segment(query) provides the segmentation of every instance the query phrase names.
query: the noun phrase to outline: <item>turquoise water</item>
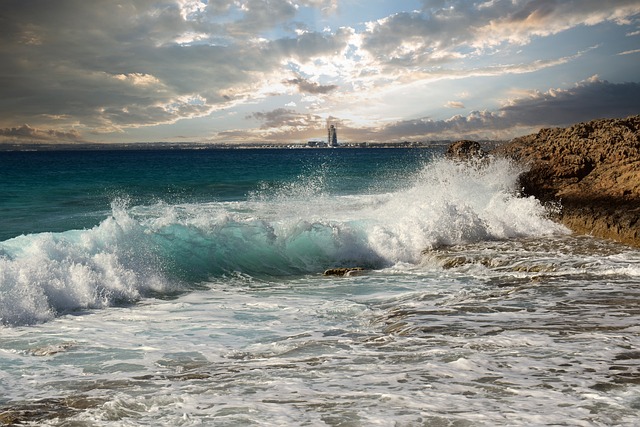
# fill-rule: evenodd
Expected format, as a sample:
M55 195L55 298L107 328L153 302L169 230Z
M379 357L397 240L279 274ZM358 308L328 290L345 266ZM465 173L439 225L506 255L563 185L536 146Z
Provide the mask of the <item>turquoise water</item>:
M0 152L0 192L2 199L0 206L0 241L23 234L47 231L60 231L94 226L108 214L112 201L120 199L135 205L164 201L168 203L246 200L252 193L266 188L299 182L324 186L321 190L331 194L351 194L363 191L382 191L401 185L403 176L412 176L427 159L442 150L386 150L382 149L354 150L326 150L248 149L244 150L141 150L83 151Z
M335 259L335 252L325 253L316 245L333 245L328 224L317 223L314 230L304 231L308 224L299 223L315 216L315 212L300 212L290 219L284 211L281 218L252 218L247 212L255 210L262 216L274 208L291 205L292 212L305 210L315 201L321 204L317 212L323 216L334 202L337 210L342 210L341 201L351 196L384 194L410 185L405 177L412 177L437 154L438 150L327 150L243 150L137 150L82 152L3 152L1 191L6 196L0 209L3 220L0 230L0 239L12 241L5 246L10 252L42 244L44 238L54 251L73 251L84 236L105 241L107 245L128 246L129 255L115 254L121 261L137 263L135 268L161 270L170 279L188 287L195 281L230 271L285 275L308 272L348 260ZM275 250L266 240L275 238L273 227L282 219L287 226L300 224L302 236L281 236L285 241ZM303 258L320 258L310 265L298 262L297 246L302 246L300 253ZM99 248L82 249L82 257L95 256ZM270 265L258 265L259 257L265 257ZM200 226L197 221L209 221L213 218L216 222ZM154 224L166 220L170 221L158 228Z
M500 158L473 165L445 161L441 149L275 149L269 150L137 150L80 152L0 152L0 414L20 417L33 425L333 425L634 425L640 405L640 327L640 251L619 244L571 234L553 221L537 199L520 197L517 178L522 168ZM327 267L365 267L364 274L330 278L322 274Z

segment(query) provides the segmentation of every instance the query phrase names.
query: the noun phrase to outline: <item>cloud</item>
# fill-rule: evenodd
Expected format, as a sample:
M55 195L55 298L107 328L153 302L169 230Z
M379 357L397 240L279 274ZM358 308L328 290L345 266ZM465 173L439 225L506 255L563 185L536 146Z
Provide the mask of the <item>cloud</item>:
M550 89L544 92L532 91L506 101L503 106L493 111L472 111L465 115L458 114L446 119L436 120L426 117L409 120L401 120L376 127L359 127L349 120L330 117L331 122L339 125L341 141L364 142L419 141L469 138L479 140L488 139L503 140L530 133L536 132L542 127L566 126L579 122L600 118L624 117L637 114L640 110L640 83L610 83L594 76L567 89ZM270 111L253 113L246 118L261 121L260 131L231 131L219 133L214 139L222 141L240 141L250 139L276 143L287 141L301 142L307 139L323 136L328 119L315 114L299 113L290 109L281 108Z
M459 101L448 101L445 105L445 107L449 108L460 109L464 109L465 107L464 103Z
M523 45L529 43L533 37L549 36L580 25L594 25L604 22L620 24L629 23L632 17L640 13L640 4L634 0L617 1L613 4L595 0L568 0L564 1L550 0L473 2L464 0L424 1L423 10L400 13L369 23L367 31L363 35L362 47L377 57L381 64L391 65L398 64L417 67L432 66L464 58L476 57L485 50L506 45Z
M295 17L297 9L294 4L286 0L254 1L244 1L240 9L242 18L237 20L228 26L227 29L230 34L235 36L254 35L257 31L271 28L278 24L286 22Z
M618 53L618 55L626 55L640 53L640 49L633 49L635 50L630 50Z
M290 85L296 86L300 92L314 94L326 94L331 92L337 89L339 87L336 85L323 85L300 78L296 78L283 81L283 83Z
M462 138L489 139L498 139L511 138L517 135L535 131L541 127L566 126L573 123L601 118L613 118L634 115L640 113L640 83L629 83L615 84L601 80L594 76L567 89L551 89L545 92L530 92L528 96L512 99L497 111L474 111L465 116L457 115L445 120L432 120L428 118L400 121L383 127L378 131L381 137L388 140L443 138L457 139Z
M334 56L336 52L340 52L346 48L352 35L351 29L345 28L340 28L333 33L321 32L306 32L295 37L282 37L269 42L265 49L262 53L274 56L279 59L297 60L303 62L309 61L325 55Z
M534 125L538 124L546 126L552 125L563 126L576 122L600 118L608 118L623 117L640 113L640 83L631 82L618 84L610 83L595 76L587 80L577 83L574 87L567 89L552 89L545 92L532 92L528 97L512 100L499 110L512 123Z
M34 142L86 142L78 131L74 130L64 131L50 129L48 130L39 129L32 127L27 124L17 127L0 129L0 139L7 141Z
M0 18L0 100L0 126L11 130L29 122L35 129L75 129L85 135L121 134L131 129L207 117L220 110L244 111L237 117L242 117L250 106L296 88L301 96L291 101L308 109L303 114L292 110L254 114L244 127L259 121L261 131L275 132L275 124L281 121L287 133L347 106L355 117L358 108L370 108L369 101L389 99L399 89L412 91L417 80L423 88L433 81L530 73L575 62L587 52L550 54L534 58L522 55L513 63L505 63L500 48L527 45L533 38L556 34L571 28L602 23L629 24L640 15L640 4L634 0L607 2L592 0L537 0L509 1L423 0L421 10L394 14L365 24L313 31L302 19L314 16L340 18L336 23L348 18L346 8L336 0L215 0L131 0L127 2L63 0L45 2L34 0L5 0ZM416 118L415 111L427 111L428 107L406 105L402 111ZM450 101L448 108L463 108L461 101ZM629 49L621 54L630 55L637 52ZM506 110L495 114L517 114ZM447 100L439 98L436 104L441 105Z
M255 112L245 117L249 120L257 120L262 123L258 129L243 130L239 129L222 131L217 133L210 138L211 142L240 143L248 141L258 141L264 144L280 144L285 142L294 143L304 143L310 139L326 139L326 127L331 124L336 125L340 130L340 138L355 139L358 133L362 134L363 130L350 127L348 121L331 116L322 116L310 113L299 113L294 110L285 108L278 108L273 110L264 112Z
M63 0L55 2L11 1L4 5L0 28L3 45L0 49L0 99L7 101L0 104L0 126L11 126L26 122L39 126L75 126L88 132L122 132L129 128L175 123L180 120L206 116L215 111L253 100L272 84L282 81L282 63L287 58L305 61L343 49L349 36L348 31L338 30L335 34L310 32L294 37L283 36L272 40L261 39L260 32L281 25L295 15L293 3L283 0L267 2L255 0L203 2L191 0L159 3L151 0L120 2L102 1L98 3ZM301 80L297 85L302 92L322 94L334 89L332 85L324 86ZM302 1L317 6L330 6L332 1ZM59 117L54 123L50 119L52 115Z
M481 67L457 68L437 67L433 69L427 68L410 72L400 70L398 80L403 83L410 83L415 81L428 82L432 82L442 80L456 80L465 79L471 77L488 77L523 74L533 73L542 70L566 64L582 56L586 52L579 52L574 55L548 59L541 59L520 63L494 64ZM594 47L586 50L588 51L596 48Z
M319 115L300 113L290 109L280 108L267 112L256 112L247 117L262 121L261 129L282 129L286 132L290 131L292 128L299 129L305 129L317 127L323 122Z
M481 139L492 138L500 134L499 130L504 129L504 125L501 117L496 113L485 111L474 111L465 116L457 115L445 120L434 120L427 118L400 121L386 126L379 130L379 134L378 139L381 135L383 140L417 140L440 139L457 139L466 138Z

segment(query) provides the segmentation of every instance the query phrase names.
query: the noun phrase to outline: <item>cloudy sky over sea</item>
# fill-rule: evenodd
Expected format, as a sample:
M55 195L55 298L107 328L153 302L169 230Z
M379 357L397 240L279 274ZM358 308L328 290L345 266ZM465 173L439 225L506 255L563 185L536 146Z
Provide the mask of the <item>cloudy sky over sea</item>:
M640 1L586 0L192 0L2 0L0 8L0 141L119 142L149 141L258 142L298 142L325 137L327 122L337 124L341 141L385 141L465 138L509 138L550 126L560 126L601 117L621 117L640 113Z

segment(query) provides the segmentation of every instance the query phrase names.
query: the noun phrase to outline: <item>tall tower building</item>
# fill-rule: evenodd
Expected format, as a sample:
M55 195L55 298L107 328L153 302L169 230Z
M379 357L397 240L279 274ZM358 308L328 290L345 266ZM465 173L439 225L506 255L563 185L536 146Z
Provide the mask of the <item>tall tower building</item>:
M337 129L334 125L330 125L328 128L328 137L327 144L332 147L336 147L338 146L337 137Z

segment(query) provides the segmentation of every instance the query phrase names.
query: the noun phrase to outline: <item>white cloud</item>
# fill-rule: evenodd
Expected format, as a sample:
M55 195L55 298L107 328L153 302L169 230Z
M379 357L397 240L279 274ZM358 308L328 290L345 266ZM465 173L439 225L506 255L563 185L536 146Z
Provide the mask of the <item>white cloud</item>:
M129 73L127 74L119 74L112 76L117 80L121 81L126 82L134 86L149 86L164 87L160 80L153 76L149 74L139 73Z
M460 109L464 109L465 107L464 103L459 101L448 101L445 105L446 108Z
M506 7L497 7L494 11L499 13L483 24L475 34L476 38L474 44L479 47L496 46L503 43L526 44L534 37L546 37L582 25L591 26L606 22L611 22L622 25L631 23L629 18L640 13L640 3L631 0L617 1L612 3L593 0L569 0L560 2L553 0L537 0L526 2L512 3Z
M617 55L626 55L640 53L640 49L633 49L635 50L630 50L618 53Z
M593 0L568 0L560 2L552 0L471 2L464 0L455 0L444 3L425 2L424 10L400 13L368 24L362 47L376 53L380 60L389 65L398 63L408 66L419 66L436 65L456 59L475 56L487 49L497 48L505 44L521 45L529 43L533 37L543 37L555 34L580 25L594 25L604 22L613 22L619 24L629 24L632 18L640 13L640 3L633 0L618 1L611 3Z

